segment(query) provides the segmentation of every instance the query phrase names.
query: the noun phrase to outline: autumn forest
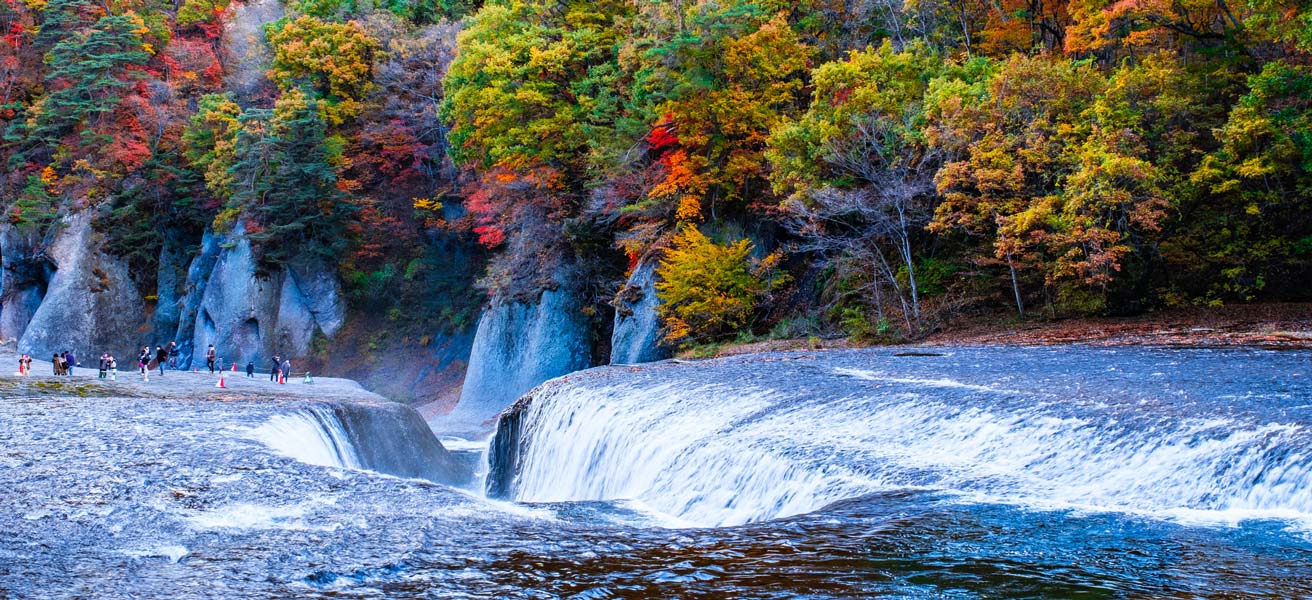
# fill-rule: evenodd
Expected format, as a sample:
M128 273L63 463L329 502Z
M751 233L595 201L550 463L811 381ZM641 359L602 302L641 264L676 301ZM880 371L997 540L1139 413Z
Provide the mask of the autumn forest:
M849 335L870 340L914 338L963 314L1033 317L1130 314L1159 308L1312 298L1312 5L1303 0L487 0L286 0L280 17L253 31L254 62L233 59L238 6L225 0L6 0L0 7L1 199L9 225L35 240L50 236L64 215L89 210L112 251L127 259L146 290L162 247L194 245L204 231L242 230L270 269L304 254L331 259L354 306L464 329L484 297L527 298L560 285L583 289L588 317L603 323L630 272L653 267L668 342L688 346L750 336Z

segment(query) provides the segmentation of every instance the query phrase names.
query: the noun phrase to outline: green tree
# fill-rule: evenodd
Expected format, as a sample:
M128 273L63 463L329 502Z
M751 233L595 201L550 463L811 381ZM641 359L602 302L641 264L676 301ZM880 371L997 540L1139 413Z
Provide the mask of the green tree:
M913 245L933 207L934 189L932 179L938 164L936 152L925 142L923 100L929 81L947 68L940 56L918 43L898 52L887 41L881 48L851 53L847 60L826 63L813 72L814 97L809 109L799 120L782 123L772 134L768 155L774 168L772 179L776 192L791 195L785 205L786 225L804 240L804 248L822 257L838 279L868 281L869 298L860 299L861 305L873 305L880 320L885 319L884 297L896 298L908 329L918 329L920 318L920 293Z
M650 198L663 200L677 207L675 217L682 222L718 217L720 210L739 210L769 190L763 153L770 132L784 117L796 115L803 106L808 67L814 51L802 41L781 6L749 1L725 2L651 3L635 17L635 29L622 53L622 64L632 81L628 91L627 128L645 134L654 127L667 129L672 137L660 160L665 177L647 192Z
M233 184L231 170L236 158L236 140L241 127L242 110L229 94L207 94L199 99L197 111L190 119L182 137L185 157L196 170L203 174L206 186L215 197L225 199L231 196Z
M1312 197L1312 70L1278 61L1270 63L1248 80L1248 93L1241 98L1215 133L1221 146L1203 159L1191 176L1201 195L1189 199L1189 233L1168 247L1180 267L1194 274L1197 280L1212 282L1209 289L1195 291L1211 300L1256 299L1267 286L1286 287L1312 264L1312 219L1306 198Z
M111 133L98 127L115 111L135 80L145 76L141 70L129 68L144 66L150 57L144 46L142 35L145 31L142 21L131 14L101 17L87 32L73 34L54 45L46 60L50 68L45 80L50 91L33 114L34 126L28 139L48 144L58 144L63 137L73 133L79 134L88 148L104 142Z
M371 80L373 58L380 46L356 21L338 23L304 15L292 21L273 27L268 33L268 40L275 53L268 76L284 91L295 89L311 89L324 101L323 111L330 124L338 125L358 115L361 109L361 101L373 85Z
M246 236L259 248L261 261L269 265L288 263L299 253L307 252L330 258L340 258L347 242L346 228L355 208L337 187L342 148L341 139L329 135L328 126L313 95L294 89L282 95L273 110L249 109L239 119L241 126L236 142L235 162L230 169L233 182L233 193L216 224L220 229L240 218L246 218Z

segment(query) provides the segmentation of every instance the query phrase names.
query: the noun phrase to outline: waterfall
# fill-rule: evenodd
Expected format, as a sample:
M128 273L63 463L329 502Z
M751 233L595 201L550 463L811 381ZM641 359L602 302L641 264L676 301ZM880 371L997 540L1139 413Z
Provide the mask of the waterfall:
M394 403L346 403L312 405L272 417L265 423L251 430L249 436L281 454L312 465L368 470L400 477L415 478L456 486L470 486L475 480L475 467L468 459L455 456L446 450L418 413L411 407Z
M273 416L265 423L251 432L251 436L281 454L305 463L322 466L358 469L363 467L341 421L332 409L326 406L316 406L287 414Z
M613 369L546 383L505 415L493 446L489 494L526 502L631 500L684 526L733 525L814 511L836 501L880 491L912 488L942 490L964 499L1051 508L1124 511L1162 517L1227 522L1252 518L1285 519L1312 526L1312 434L1305 381L1292 393L1269 394L1272 380L1259 370L1221 375L1205 372L1169 376L1150 361L1126 365L1053 356L1047 380L1028 382L1009 372L1010 360L985 363L939 361L941 368L909 373L892 367L868 368L869 359L819 359L761 366L745 360L631 371Z

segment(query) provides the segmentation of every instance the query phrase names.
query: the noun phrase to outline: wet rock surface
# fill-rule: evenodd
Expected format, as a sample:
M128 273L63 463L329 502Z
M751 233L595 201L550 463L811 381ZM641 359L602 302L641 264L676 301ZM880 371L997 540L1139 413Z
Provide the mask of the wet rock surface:
M538 302L530 304L511 302L495 303L484 311L475 334L459 402L452 413L436 420L437 426L447 431L481 436L492 427L488 420L529 390L546 380L592 366L587 323L581 312L582 304L576 293L563 288L543 292Z
M343 401L342 387L325 386L331 399L314 400L305 392L260 395L217 391L204 399L148 396L141 383L105 384L83 378L0 380L0 488L0 597L158 597L170 595L205 598L301 596L342 578L397 575L405 571L406 556L433 546L477 548L485 545L471 524L486 521L513 528L523 519L488 511L466 493L422 480L390 477L367 471L312 466L278 455L250 437L249 432L271 417L326 403L340 411L376 411L375 423L401 420L400 413L362 393L353 402ZM442 565L456 573L482 559L456 553L444 558Z

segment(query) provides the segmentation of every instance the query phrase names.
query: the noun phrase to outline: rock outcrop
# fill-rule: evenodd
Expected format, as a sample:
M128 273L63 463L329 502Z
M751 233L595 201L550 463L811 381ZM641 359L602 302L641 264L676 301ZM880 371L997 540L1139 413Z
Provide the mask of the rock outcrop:
M244 102L257 95L262 87L269 83L265 74L272 61L265 35L265 26L286 16L286 10L280 0L252 0L248 2L233 3L233 15L226 22L223 38L224 42L225 88L234 92L240 101Z
M83 358L84 365L101 352L129 352L144 335L145 308L142 296L129 276L128 266L119 259L106 254L93 230L90 214L84 212L68 217L45 254L53 270L49 277L45 292L19 340L18 350L39 357L47 357L54 351L72 350Z
M442 333L432 336L428 343L399 344L375 351L363 346L359 330L340 333L328 360L322 365L334 373L357 378L372 391L394 400L415 404L425 417L432 418L450 411L458 402L474 336L472 327L469 331L456 333Z
M196 366L208 345L213 344L224 364L254 362L262 369L272 356L296 357L306 355L315 335L333 336L345 321L345 308L338 283L326 266L305 264L268 272L262 271L256 263L249 241L242 236L243 230L239 224L232 234L224 236L212 265L208 264L208 245L192 266L192 275L198 278L187 285L193 296L183 301L184 307L194 302L196 306L191 339L193 357L187 366Z
M670 349L662 344L663 332L657 309L660 303L655 288L657 260L645 260L636 267L624 287L618 295L615 304L616 311L611 341L611 364L636 364L666 359L672 356Z
M195 354L194 339L197 318L207 285L221 250L221 238L206 230L202 238L199 254L192 259L182 293L176 301L179 307L177 328L174 339L178 344L180 355L179 366L184 369L191 368Z
M160 253L157 274L156 298L154 312L151 318L151 340L160 343L174 341L182 310L181 296L185 291L185 279L187 272L185 263L187 256L186 248L174 240L166 238Z
M492 426L489 420L523 394L544 381L591 366L591 345L587 320L582 312L583 304L578 293L562 285L559 289L544 291L536 303L495 302L485 310L479 321L459 402L452 413L435 421L434 426L440 430L469 435L482 435Z
M16 343L39 307L47 289L53 266L42 254L37 252L32 242L12 226L6 225L0 227L0 261L4 265L0 277L0 343Z
M442 446L419 413L411 407L393 403L364 404L360 403L343 403L335 406L334 410L363 468L401 477L419 478L450 485L463 486L470 484L472 472L462 466L458 460Z

